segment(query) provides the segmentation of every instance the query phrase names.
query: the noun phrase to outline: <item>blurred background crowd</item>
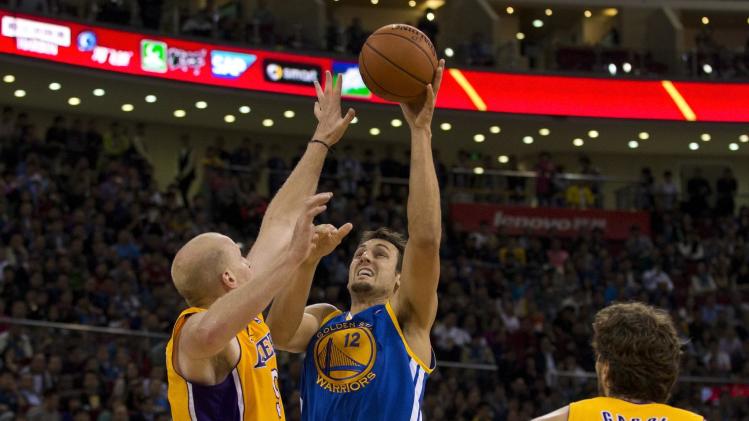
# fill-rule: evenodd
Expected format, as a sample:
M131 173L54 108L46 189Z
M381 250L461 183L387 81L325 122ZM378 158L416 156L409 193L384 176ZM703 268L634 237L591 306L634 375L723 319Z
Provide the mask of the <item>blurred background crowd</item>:
M0 420L169 420L164 367L164 345L174 319L185 305L170 282L170 261L177 249L192 236L205 231L225 232L248 249L258 229L266 205L297 160L249 139L229 150L220 139L208 146L201 160L187 135L183 139L174 182L164 189L157 188L144 136L146 126L114 122L106 126L95 119L57 117L50 127L38 127L26 113L5 108L0 125L0 316L136 330L141 336L126 336L0 323ZM440 367L430 378L425 399L426 420L521 421L596 393L596 379L583 376L595 366L590 344L591 320L596 311L614 301L640 300L669 310L684 341L683 375L692 377L678 383L672 403L700 413L710 420L749 420L748 386L739 382L715 384L698 379L704 376L742 379L749 377L749 208L735 209L736 182L728 171L715 188L695 174L683 196L669 186L670 173L658 181L644 169L637 203L652 215L651 236L633 225L625 242L606 241L600 230L582 231L577 237L513 235L494 230L486 220L477 231L466 231L449 219L448 204L460 188L497 183L493 188L522 203L534 190L515 187L526 178L476 176L453 171L462 157L436 157L445 208L439 311L432 338ZM405 232L407 156L387 152L381 157L342 143L326 162L320 189L337 193L321 222L354 223L354 231L340 248L321 263L310 299L347 307L348 267L357 239L364 230L384 225ZM534 170L535 198L544 206L570 206L555 180L560 172L550 155L542 153ZM288 419L298 419L300 357L279 352L281 383ZM585 156L579 161L583 171L597 172ZM196 181L201 183L195 196L188 194ZM450 362L470 364L458 369Z

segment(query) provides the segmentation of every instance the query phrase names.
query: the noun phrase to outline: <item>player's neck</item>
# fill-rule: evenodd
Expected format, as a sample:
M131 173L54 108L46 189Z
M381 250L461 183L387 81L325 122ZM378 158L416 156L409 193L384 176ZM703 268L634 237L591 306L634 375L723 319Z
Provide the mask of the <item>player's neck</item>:
M349 312L353 315L365 310L373 306L378 305L384 305L387 301L387 297L382 297L378 298L372 297L373 298L357 299L353 299L351 305Z
M654 403L654 402L647 400L638 399L625 397L621 396L610 395L609 398L615 399L638 405L646 404L650 404Z

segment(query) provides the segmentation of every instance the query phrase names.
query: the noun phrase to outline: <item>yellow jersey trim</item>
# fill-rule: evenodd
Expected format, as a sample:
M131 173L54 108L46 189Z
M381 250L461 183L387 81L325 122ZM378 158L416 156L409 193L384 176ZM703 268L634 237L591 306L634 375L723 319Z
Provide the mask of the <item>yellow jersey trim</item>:
M319 328L320 327L321 327L331 320L333 318L343 313L342 312L341 310L334 310L325 317L320 324Z
M407 352L422 368L427 374L431 374L434 369L430 367L421 360L413 351L408 344L403 333L393 309L389 301L386 304L386 308L389 315L404 345Z

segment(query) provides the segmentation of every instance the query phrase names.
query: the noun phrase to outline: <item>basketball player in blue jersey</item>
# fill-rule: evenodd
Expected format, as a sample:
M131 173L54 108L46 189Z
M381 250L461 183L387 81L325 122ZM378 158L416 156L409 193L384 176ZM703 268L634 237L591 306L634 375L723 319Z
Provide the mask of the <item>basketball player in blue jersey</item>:
M445 63L441 60L436 74L433 87L429 85L422 100L417 103L400 104L411 133L411 155L408 204L408 241L400 234L382 228L365 234L350 264L348 286L352 299L350 310L343 312L328 304L318 304L305 307L317 262L340 242L343 233L331 227L319 239L316 248L302 266L294 282L274 299L268 319L277 348L295 352L306 352L301 384L302 419L309 421L422 420L421 404L427 378L436 365L430 342L430 331L437 312L437 289L440 269L439 252L441 233L440 195L431 148L431 122Z
M296 278L299 269L315 245L313 218L324 210L332 195L328 193L314 194L324 158L331 147L340 140L354 116L352 109L342 118L340 104L340 78L337 91L332 88L332 77L328 72L325 92L318 88L318 102L314 105L318 126L305 154L267 209L258 237L247 257L241 255L239 247L228 237L215 233L201 234L184 245L175 256L172 266L172 276L175 286L190 307L179 314L166 349L169 400L173 419L181 421L262 421L281 420L285 418L278 383L278 372L275 353L268 326L261 313L275 295ZM335 231L342 234L351 229L350 224Z

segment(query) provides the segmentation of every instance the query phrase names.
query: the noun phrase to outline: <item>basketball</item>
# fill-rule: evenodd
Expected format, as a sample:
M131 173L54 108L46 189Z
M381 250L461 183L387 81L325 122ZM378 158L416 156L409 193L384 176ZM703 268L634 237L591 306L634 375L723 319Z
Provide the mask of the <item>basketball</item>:
M362 77L369 90L379 97L394 102L409 102L415 100L424 94L425 86L433 81L438 65L438 60L435 48L429 38L422 32L416 28L403 24L392 24L380 28L369 36L364 45L359 56L359 66Z

